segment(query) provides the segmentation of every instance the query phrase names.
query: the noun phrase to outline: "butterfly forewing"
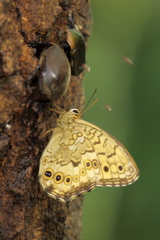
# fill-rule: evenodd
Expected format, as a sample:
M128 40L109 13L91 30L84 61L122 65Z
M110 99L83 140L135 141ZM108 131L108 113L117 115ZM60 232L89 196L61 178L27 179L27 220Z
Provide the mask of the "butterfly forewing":
M46 148L43 153L40 161L39 178L41 184L44 190L53 198L66 202L72 201L75 197L93 189L96 186L124 186L132 183L138 179L139 171L132 157L121 143L109 134L96 126L90 123L78 118L73 113L69 112L64 114L59 118L58 123Z

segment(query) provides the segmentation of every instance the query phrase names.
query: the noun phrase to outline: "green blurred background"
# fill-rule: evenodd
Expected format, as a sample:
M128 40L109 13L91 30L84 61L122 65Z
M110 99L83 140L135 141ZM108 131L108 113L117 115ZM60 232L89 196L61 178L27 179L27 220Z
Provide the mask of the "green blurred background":
M130 186L118 188L110 188L98 187L90 193L85 194L83 213L83 226L81 240L160 240L160 129L160 22L160 0L123 0L119 1L111 0L95 0L91 1L93 18L92 35L89 40L87 54L87 63L91 68L91 72L85 74L84 82L86 102L91 96L96 86L98 90L94 99L98 97L99 101L90 109L85 114L84 119L95 124L109 132L122 142L132 155L136 162L140 170L140 176L139 180ZM134 64L130 65L123 60L124 56L130 58ZM110 105L113 111L107 111L104 107L105 104Z

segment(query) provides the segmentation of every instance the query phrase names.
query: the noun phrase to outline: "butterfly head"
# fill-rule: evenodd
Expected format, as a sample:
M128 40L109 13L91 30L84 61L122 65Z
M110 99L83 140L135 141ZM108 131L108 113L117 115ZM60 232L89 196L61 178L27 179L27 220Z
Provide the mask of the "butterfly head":
M73 122L77 119L81 118L81 111L76 108L72 108L74 109L70 109L68 112L64 112L60 115L58 120L56 121L59 123L63 125L65 125L67 122L67 124L71 124Z

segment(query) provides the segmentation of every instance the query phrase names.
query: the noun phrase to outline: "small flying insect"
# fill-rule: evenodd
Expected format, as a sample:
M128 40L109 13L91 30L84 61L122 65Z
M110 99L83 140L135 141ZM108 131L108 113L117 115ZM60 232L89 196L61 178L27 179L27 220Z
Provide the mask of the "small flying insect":
M105 110L112 111L112 109L109 105L105 105L103 106L107 109Z
M133 62L131 61L132 60L127 57L123 57L123 60L127 63L131 65L133 65Z

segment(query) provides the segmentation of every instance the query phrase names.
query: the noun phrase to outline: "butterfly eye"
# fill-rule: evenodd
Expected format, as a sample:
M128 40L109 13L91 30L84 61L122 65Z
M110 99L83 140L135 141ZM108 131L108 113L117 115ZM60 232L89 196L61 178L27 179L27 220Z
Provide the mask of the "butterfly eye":
M79 112L79 110L77 109L72 109L69 111L75 114L78 114Z

